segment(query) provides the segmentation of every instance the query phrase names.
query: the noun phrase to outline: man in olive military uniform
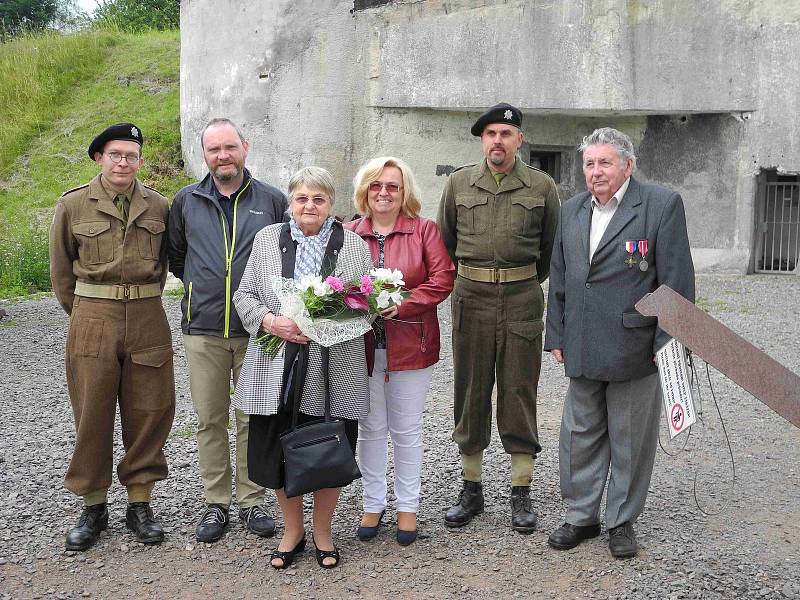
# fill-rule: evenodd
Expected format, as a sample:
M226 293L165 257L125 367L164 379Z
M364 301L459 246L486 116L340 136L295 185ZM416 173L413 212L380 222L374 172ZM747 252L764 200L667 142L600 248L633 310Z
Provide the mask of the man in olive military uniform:
M541 362L544 300L540 283L547 278L559 212L559 201L554 181L547 174L523 163L516 155L523 142L521 110L502 102L480 115L470 132L481 139L484 161L456 169L447 180L440 202L438 220L444 242L459 270L452 296L455 428L452 436L461 453L463 485L458 502L446 512L445 525L452 527L462 527L484 508L481 474L483 451L490 444L492 397L496 374L497 386L497 426L504 449L511 457L511 528L521 533L531 533L537 524L530 497L534 458L541 448L537 437L536 396Z
M107 494L112 478L115 412L119 403L124 455L116 468L120 482L127 488L128 504L125 522L141 543L154 544L163 541L163 530L150 508L150 495L155 482L168 476L163 448L173 421L175 405L171 332L160 300L167 274L166 231L168 208L166 198L140 183L135 177L143 162L141 151L144 140L139 128L129 122L109 126L93 140L87 151L102 172L87 184L65 193L58 202L50 234L50 266L53 291L70 318L66 350L66 373L76 430L75 446L64 487L83 498L85 506L77 523L66 535L66 550L87 550L108 524Z

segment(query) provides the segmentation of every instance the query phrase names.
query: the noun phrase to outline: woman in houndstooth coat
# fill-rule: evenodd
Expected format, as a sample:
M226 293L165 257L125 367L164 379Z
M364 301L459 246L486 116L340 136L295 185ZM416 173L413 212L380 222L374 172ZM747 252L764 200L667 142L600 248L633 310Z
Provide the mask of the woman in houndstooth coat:
M302 497L287 498L283 491L284 480L283 459L279 436L291 426L291 401L282 403L282 398L292 398L290 393L281 394L285 371L301 344L309 344L309 363L300 406L299 423L315 420L324 414L324 386L320 347L304 336L292 319L281 315L280 302L271 285L272 278L279 276L298 279L308 275L335 275L346 281L357 280L374 266L366 242L333 219L334 185L330 173L318 167L307 167L294 174L289 183L290 223L267 226L257 234L240 286L234 295L234 303L244 325L253 338L269 332L287 341L283 348L273 360L254 343L249 345L233 398L235 407L250 415L248 449L248 476L254 483L274 489L284 516L285 527L284 536L272 556L271 566L280 569L288 567L296 555L305 548ZM354 452L357 438L358 418L366 415L369 408L369 389L363 336L331 347L329 351L331 415L345 420L348 440ZM314 491L313 538L318 563L326 569L339 563L339 553L332 541L331 524L340 488Z

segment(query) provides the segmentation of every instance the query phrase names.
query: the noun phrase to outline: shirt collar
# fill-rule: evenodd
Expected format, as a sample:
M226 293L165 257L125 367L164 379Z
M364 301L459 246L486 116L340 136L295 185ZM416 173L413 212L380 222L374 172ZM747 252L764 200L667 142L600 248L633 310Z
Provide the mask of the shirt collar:
M110 200L115 201L116 197L121 195L129 200L133 199L132 198L133 189L135 184L135 180L131 182L131 183L128 189L121 193L117 192L112 189L105 183L104 179L101 174L100 180L101 186L107 195Z
M622 202L625 194L629 186L630 181L630 177L625 180L625 181L620 187L611 199L607 202L605 206L599 203L593 195L591 199L592 209L597 210L616 209Z

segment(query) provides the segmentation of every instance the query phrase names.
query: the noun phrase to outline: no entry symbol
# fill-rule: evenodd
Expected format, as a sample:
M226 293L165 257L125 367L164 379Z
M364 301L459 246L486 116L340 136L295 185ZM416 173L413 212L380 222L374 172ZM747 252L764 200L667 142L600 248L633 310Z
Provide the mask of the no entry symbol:
M682 429L684 422L684 411L682 406L680 403L676 403L672 406L671 413L671 419L670 419L672 428L676 431L680 431Z

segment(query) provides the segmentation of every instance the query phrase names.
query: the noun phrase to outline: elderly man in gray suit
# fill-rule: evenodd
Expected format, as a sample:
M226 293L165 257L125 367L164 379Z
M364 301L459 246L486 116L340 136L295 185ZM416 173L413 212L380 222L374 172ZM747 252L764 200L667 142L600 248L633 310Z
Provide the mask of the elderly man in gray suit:
M683 202L679 194L656 185L641 183L631 176L636 162L632 142L623 132L603 127L584 138L580 147L588 192L576 195L562 205L551 263L545 346L564 367L569 383L563 411L559 449L561 493L568 506L565 523L551 534L547 543L557 549L569 549L600 534L600 504L610 465L605 516L611 554L616 558L632 558L638 551L633 524L644 508L654 461L660 417L661 393L654 355L670 338L657 327L657 318L639 315L633 304L663 283L694 302L694 271L688 240Z

